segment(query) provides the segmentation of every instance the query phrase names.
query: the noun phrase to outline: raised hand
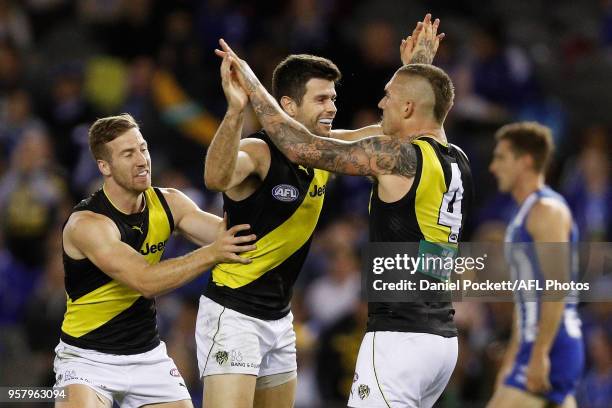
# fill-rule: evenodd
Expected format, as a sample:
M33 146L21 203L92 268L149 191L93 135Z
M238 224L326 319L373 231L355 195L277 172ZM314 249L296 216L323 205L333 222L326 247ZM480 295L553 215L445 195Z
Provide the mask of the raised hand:
M215 48L215 54L220 57L227 60L231 67L231 70L237 80L248 95L254 93L261 84L256 76L246 62L238 57L238 56L222 38L219 42L221 50Z
M238 80L232 72L231 58L224 58L220 68L221 77L223 90L228 104L228 110L234 110L238 112L242 112L248 102L248 96Z
M400 48L400 55L403 64L420 63L431 64L438 49L440 43L445 36L445 33L437 34L440 22L440 19L431 20L432 16L428 12L422 22L418 22L411 35L401 41Z
M227 217L225 215L218 228L218 232L217 239L211 245L214 251L214 256L217 263L234 263L249 264L253 260L241 257L236 254L254 250L256 249L256 245L246 245L246 243L256 240L256 236L253 234L246 236L242 236L236 237L235 235L242 231L250 230L250 225L244 224L237 225L227 230Z

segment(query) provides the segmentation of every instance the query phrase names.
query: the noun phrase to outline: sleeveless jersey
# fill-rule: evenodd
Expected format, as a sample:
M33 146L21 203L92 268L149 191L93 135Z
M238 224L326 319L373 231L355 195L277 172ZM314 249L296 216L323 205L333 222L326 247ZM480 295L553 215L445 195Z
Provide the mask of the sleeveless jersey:
M561 405L565 396L574 389L582 373L584 362L584 354L580 319L577 312L575 301L566 301L563 315L549 355L551 366L549 379L553 388L544 397ZM541 308L539 293L528 293L528 291L515 291L515 305L520 341L514 369L506 380L507 384L524 389L526 380L525 372L538 331ZM563 197L546 186L529 195L515 214L506 231L505 242L510 243L534 243L533 239L526 228L527 218L534 205L542 198L552 198L568 206ZM506 254L513 279L526 280L539 280L541 287L545 287L544 280L534 245L509 245L506 250ZM571 278L576 280L578 271L578 258L572 249L569 261ZM579 239L577 227L574 222L570 235L570 243L577 243ZM572 298L577 299L574 292Z
M567 206L563 197L548 187L544 187L528 196L516 213L507 229L505 239L507 243L530 243L534 242L526 227L527 218L530 211L541 198L550 198L560 201ZM508 247L507 254L513 279L528 280L544 280L539 264L534 246L529 245ZM540 313L540 302L535 292L532 297L527 297L526 291L516 291L515 296L521 343L533 343L537 334L538 317ZM581 338L580 322L576 310L576 302L566 302L564 316L561 322L558 333L559 338L568 337ZM574 280L577 276L577 257L572 254L571 259L571 274ZM570 235L570 243L577 243L579 238L577 227L573 223ZM540 286L544 287L543 282Z
M422 137L412 141L417 157L417 169L413 184L405 196L396 202L388 203L381 201L378 196L377 185L374 185L370 204L370 242L416 242L425 241L437 243L455 244L460 240L462 229L468 215L472 200L473 188L469 162L464 152L452 144L444 145L429 137ZM458 334L454 322L454 310L449 295L438 301L430 302L424 301L389 303L371 302L369 306L368 331L424 332L452 338ZM436 280L425 275L418 274L418 279Z
M140 293L113 279L98 268L88 259L76 260L69 257L64 250L63 257L67 298L67 307L62 326L61 339L66 343L77 347L115 354L134 354L148 351L156 347L160 342L156 322L155 300L143 297ZM142 254L150 264L159 262L164 251L165 245L175 225L168 204L159 189L151 187L144 192L146 205L144 211L136 214L125 214L116 208L101 189L74 207L73 212L84 211L91 211L108 217L116 224L121 234L121 240Z
M247 315L266 320L280 319L289 313L293 286L306 258L312 236L322 208L329 173L323 170L307 168L290 162L275 146L263 130L250 136L265 141L270 149L271 161L268 173L256 191L244 200L234 201L224 194L224 206L228 219L228 227L239 224L251 224L251 232L257 235L256 250L244 253L243 256L251 258L253 262L247 265L239 264L219 264L212 271L211 277L204 294L215 302Z

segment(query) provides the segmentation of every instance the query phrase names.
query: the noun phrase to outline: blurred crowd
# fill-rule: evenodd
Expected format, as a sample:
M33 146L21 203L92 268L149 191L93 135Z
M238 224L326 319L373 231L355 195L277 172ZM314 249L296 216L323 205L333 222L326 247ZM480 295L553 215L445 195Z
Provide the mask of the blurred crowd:
M226 107L219 80L219 60L212 54L219 38L224 38L245 58L267 86L274 66L290 53L309 53L331 58L344 74L338 90L336 128L356 128L377 122L381 115L376 107L385 84L400 63L399 42L427 11L440 18L446 35L434 62L448 72L456 86L456 101L445 128L450 141L461 146L470 157L476 189L476 209L466 229L466 240L499 241L513 208L511 198L497 193L494 180L487 171L494 143L492 135L500 125L516 120L538 120L553 129L557 150L547 181L568 199L584 241L612 241L611 127L612 123L612 1L608 0L437 1L295 0L280 1L182 0L0 0L0 385L53 385L52 362L65 306L60 228L72 206L100 187L100 178L87 146L87 128L98 117L129 111L140 123L152 155L154 185L182 189L207 212L222 213L221 196L205 189L202 178L205 152ZM360 298L360 250L367 241L367 212L371 184L363 178L338 176L329 182L324 212L307 262L297 284L292 304L298 341L299 380L296 407L345 407L367 314L367 306ZM460 345L459 362L438 407L480 407L491 396L496 374L511 330L512 303L455 303ZM187 383L197 407L201 402L201 385L198 378L194 336L197 303L206 275L188 285L157 300L160 332ZM610 407L612 403L612 303L587 303L580 305L588 364L578 392L579 407ZM177 256L193 248L188 242L173 237L164 256ZM253 114L245 123L245 135L259 128Z

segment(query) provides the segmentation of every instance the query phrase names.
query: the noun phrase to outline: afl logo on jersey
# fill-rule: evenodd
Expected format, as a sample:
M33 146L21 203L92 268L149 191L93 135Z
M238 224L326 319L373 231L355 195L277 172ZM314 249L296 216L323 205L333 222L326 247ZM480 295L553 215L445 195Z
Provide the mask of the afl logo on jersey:
M286 184L281 184L276 186L272 190L272 194L275 199L285 202L292 202L297 200L299 196L299 193L296 187Z

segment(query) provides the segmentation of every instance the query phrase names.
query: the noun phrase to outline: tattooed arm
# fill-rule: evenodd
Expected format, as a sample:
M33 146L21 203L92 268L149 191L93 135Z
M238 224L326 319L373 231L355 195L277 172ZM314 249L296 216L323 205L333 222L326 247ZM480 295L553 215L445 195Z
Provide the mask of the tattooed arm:
M269 129L264 125L274 143L291 161L305 166L318 168L344 174L355 175L379 176L392 174L413 178L416 172L416 154L413 145L406 141L402 141L388 136L380 136L370 137L352 142L346 142L339 140L318 137L312 134L302 126L287 116L284 121L275 125L271 125Z
M412 143L387 136L371 137L352 142L348 142L315 136L302 125L293 119L282 110L276 101L261 84L246 62L239 58L222 39L220 43L223 51L217 50L216 54L230 60L238 80L249 96L252 105L259 120L275 144L291 161L303 165L351 175L362 175L377 176L393 174L413 178L416 171L416 154Z
M291 161L302 165L350 175L361 175L376 176L393 174L413 178L416 171L416 155L414 147L411 143L387 136L380 136L370 137L351 142L319 137L310 132L302 125L288 116L268 93L263 86L259 85L250 95L251 101L258 118L274 143L286 156Z

